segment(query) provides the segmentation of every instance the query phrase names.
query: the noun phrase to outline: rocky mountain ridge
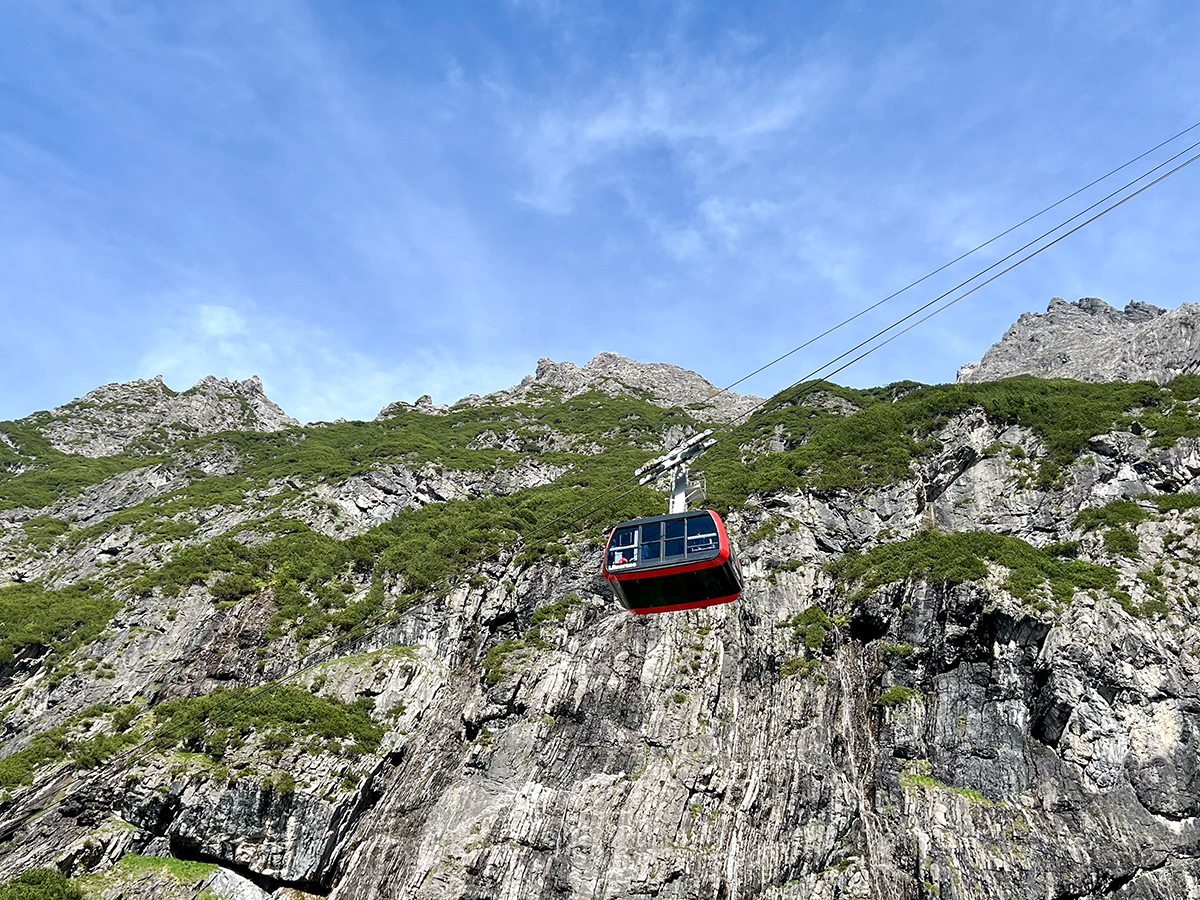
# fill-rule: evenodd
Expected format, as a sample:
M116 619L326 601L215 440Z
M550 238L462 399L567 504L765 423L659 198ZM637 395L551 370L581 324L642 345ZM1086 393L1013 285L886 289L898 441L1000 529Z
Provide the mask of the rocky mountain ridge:
M661 511L662 495L644 487L617 498L611 489L651 456L739 407L702 406L708 389L685 372L598 358L582 368L547 362L517 388L450 406L395 404L376 421L246 428L158 435L150 421L95 423L47 449L54 415L0 425L0 880L43 866L68 874L89 898L353 898L763 898L1024 898L1151 900L1200 897L1200 529L1200 378L1155 385L1008 380L865 392L826 384L790 394L731 431L697 463L741 553L747 588L736 604L679 614L637 618L616 607L598 569L607 526L623 518ZM137 428L158 442L152 454L125 439Z
M239 381L207 376L185 391L179 393L167 387L161 375L152 379L104 385L67 404L30 417L45 438L59 451L93 458L120 454L132 451L151 452L184 438L204 436L228 430L272 431L300 424L266 396L258 375Z
M1043 378L1060 377L1094 382L1151 380L1161 384L1200 370L1200 304L1184 303L1171 311L1133 300L1121 311L1096 298L1084 298L1073 303L1054 297L1044 314L1025 313L979 361L962 366L957 375L957 382L978 382L1028 374Z
M539 403L546 388L554 389L555 395L568 399L596 389L611 396L634 394L665 408L684 407L712 421L729 421L748 412L760 403L762 398L719 389L697 373L669 363L644 363L607 350L599 353L581 367L569 362L556 362L547 358L539 359L535 373L527 376L517 385L485 396L469 395L450 405L435 405L427 394L411 405L402 401L387 405L376 418L385 419L399 409L416 409L433 414L444 412L455 406L476 406L495 403Z

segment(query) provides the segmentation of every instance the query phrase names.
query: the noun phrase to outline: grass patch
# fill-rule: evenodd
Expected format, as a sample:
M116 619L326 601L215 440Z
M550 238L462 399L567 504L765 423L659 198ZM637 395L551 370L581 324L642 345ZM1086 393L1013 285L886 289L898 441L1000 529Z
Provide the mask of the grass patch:
M1036 603L1047 592L1056 603L1067 604L1078 590L1103 590L1116 598L1120 593L1116 569L1071 559L1057 559L1018 538L986 532L946 533L930 530L905 541L879 545L864 553L851 552L826 566L843 582L859 585L856 599L883 585L904 581L921 581L953 584L983 580L989 575L989 562L1010 571L1003 585L1015 598Z
M219 868L217 864L183 860L172 857L162 857L146 856L126 852L117 863L117 868L125 873L136 874L148 871L159 871L168 874L181 884L192 884L206 878Z
M11 660L16 649L31 645L45 646L60 654L92 640L100 633L121 604L109 595L95 582L83 581L59 590L45 591L40 581L24 583L8 583L0 586L0 663Z
M919 789L924 789L953 792L973 803L986 806L993 806L997 804L975 789L963 788L948 785L928 775L906 773L899 776L902 787L912 790Z
M76 882L54 869L39 868L30 870L0 886L0 900L83 900L84 894Z

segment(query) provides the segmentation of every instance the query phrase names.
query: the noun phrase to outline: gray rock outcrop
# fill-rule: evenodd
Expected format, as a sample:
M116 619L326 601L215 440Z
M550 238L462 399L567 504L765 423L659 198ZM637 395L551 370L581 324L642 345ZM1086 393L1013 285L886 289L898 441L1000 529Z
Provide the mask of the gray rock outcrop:
M1162 384L1200 369L1200 304L1185 303L1169 310L1133 300L1121 311L1096 298L1084 298L1071 304L1055 297L1044 314L1025 313L979 361L962 366L957 375L957 382L983 382L1024 374L1045 378L1060 377L1091 382L1151 380Z
M539 402L544 389L553 387L568 399L590 390L597 390L612 396L624 394L643 397L658 405L666 407L679 406L686 408L699 418L722 422L731 420L747 412L761 402L761 398L719 389L696 372L667 363L645 363L608 351L599 353L581 368L570 362L558 362L545 358L539 359L535 374L526 376L517 386L481 397L473 394L463 398L455 405L476 406L485 403ZM394 403L383 409L377 418L385 418L403 407L434 415L445 411L450 407L433 405L429 397L425 395L414 404Z
M186 391L176 392L167 386L160 375L152 379L105 385L70 403L30 417L53 446L65 452L88 457L110 456L133 450L152 452L180 439L201 436L229 430L273 431L300 424L266 396L258 375L239 381L207 376Z

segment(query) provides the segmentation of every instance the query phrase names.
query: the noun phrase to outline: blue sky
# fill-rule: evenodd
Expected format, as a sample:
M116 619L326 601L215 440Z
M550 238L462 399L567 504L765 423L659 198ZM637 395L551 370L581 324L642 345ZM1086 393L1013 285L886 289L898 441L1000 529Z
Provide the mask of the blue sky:
M13 1L0 7L0 419L51 407L103 383L161 374L178 389L207 374L263 377L269 394L301 420L370 417L387 402L431 392L438 403L515 384L543 356L582 363L602 349L686 366L724 384L1200 118L1200 5L1191 2L623 3L496 2L492 3L78 3ZM1196 164L837 378L846 384L952 380L957 366L977 358L1023 310L1042 311L1052 296L1175 304L1200 301L1200 164ZM768 395L950 283L939 279L743 386Z

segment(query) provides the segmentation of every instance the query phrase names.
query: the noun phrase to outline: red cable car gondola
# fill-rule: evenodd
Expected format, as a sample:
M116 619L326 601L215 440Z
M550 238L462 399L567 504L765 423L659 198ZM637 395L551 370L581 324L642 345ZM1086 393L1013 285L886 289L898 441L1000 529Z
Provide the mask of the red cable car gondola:
M618 600L627 609L637 614L655 613L703 607L733 601L740 595L742 587L741 573L723 521L715 511L702 509L625 521L614 528L606 547L602 571L611 584Z

